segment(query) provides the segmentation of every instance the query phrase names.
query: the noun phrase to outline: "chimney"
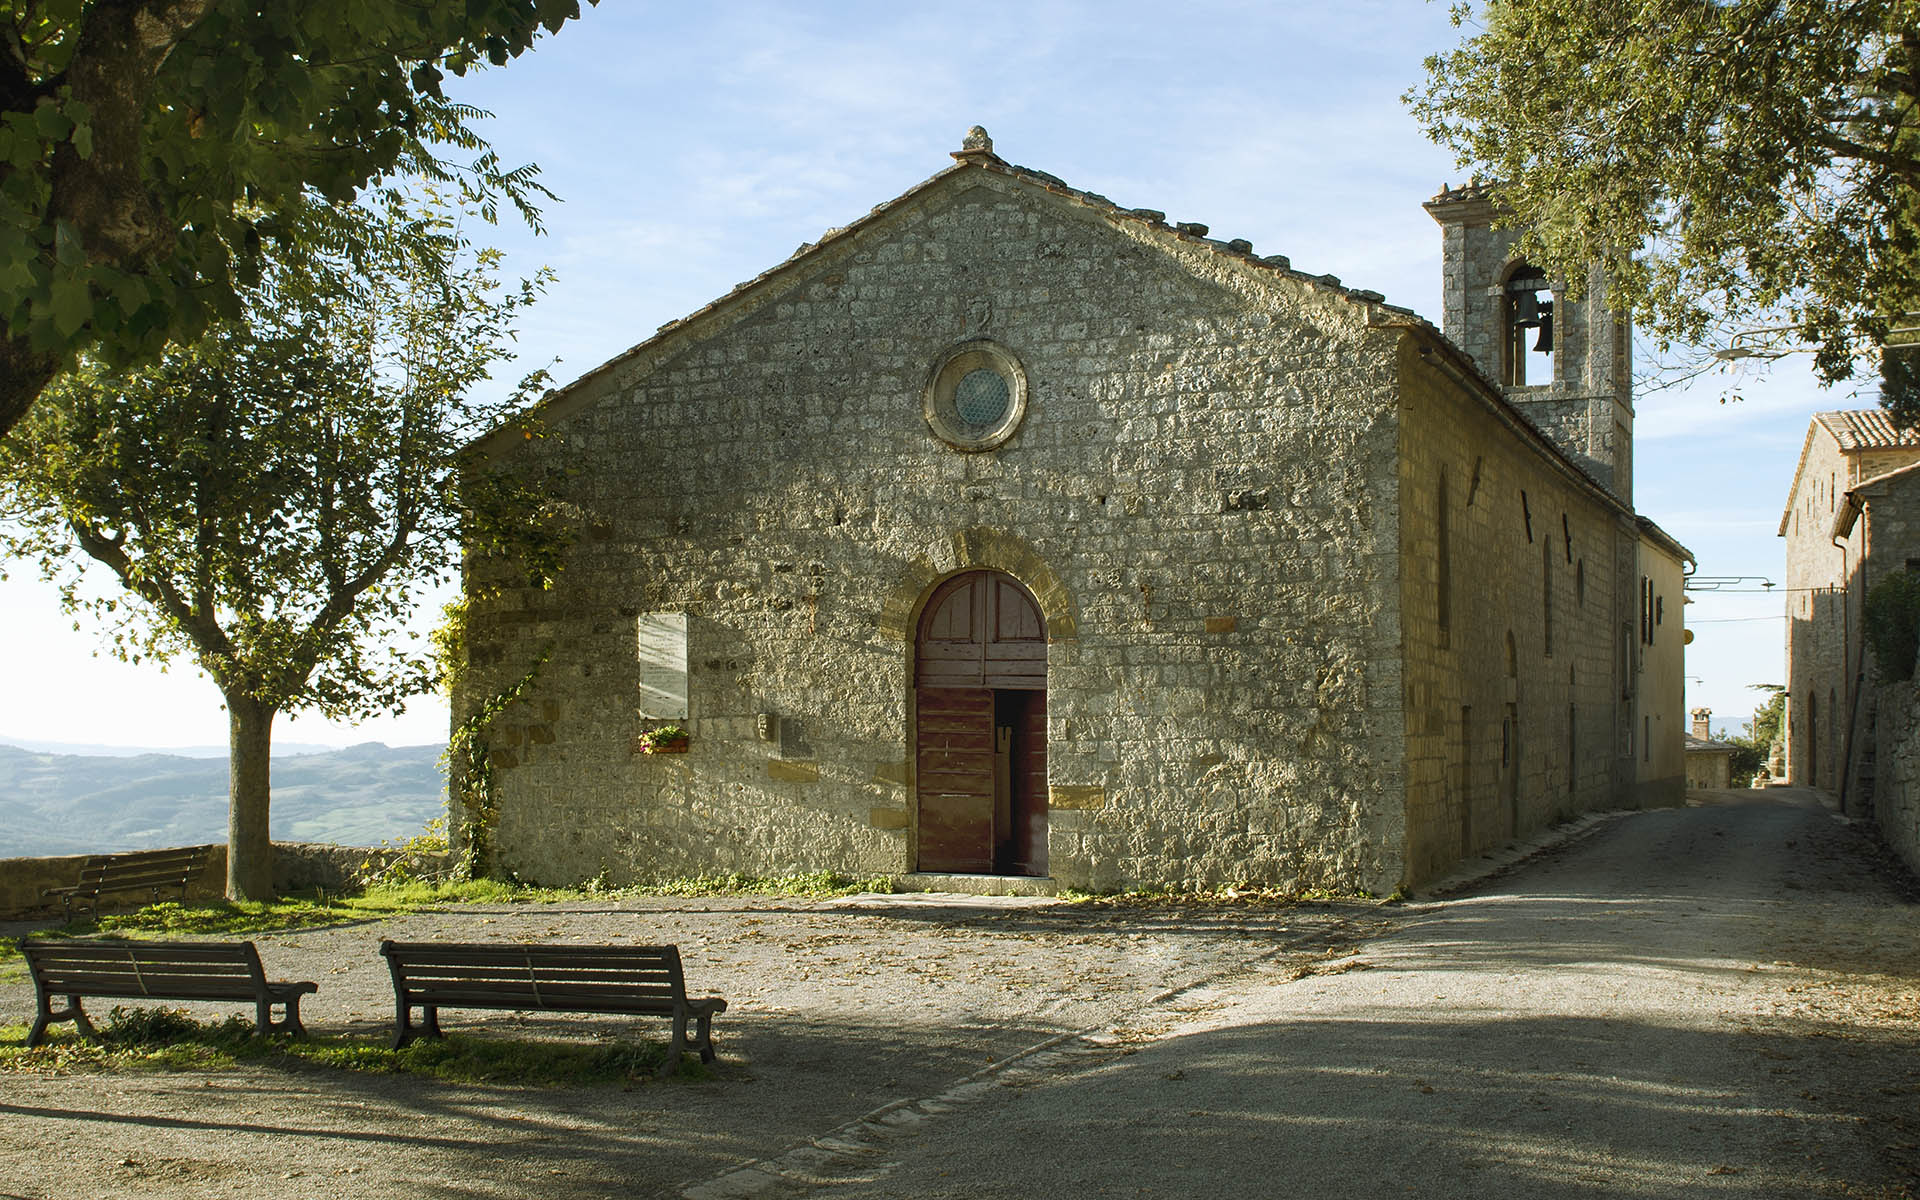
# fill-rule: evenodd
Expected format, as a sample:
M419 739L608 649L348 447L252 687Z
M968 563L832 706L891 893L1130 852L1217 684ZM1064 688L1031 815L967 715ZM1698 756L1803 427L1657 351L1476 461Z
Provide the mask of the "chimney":
M1709 728L1710 709L1703 707L1690 710L1693 736L1702 740L1712 740Z

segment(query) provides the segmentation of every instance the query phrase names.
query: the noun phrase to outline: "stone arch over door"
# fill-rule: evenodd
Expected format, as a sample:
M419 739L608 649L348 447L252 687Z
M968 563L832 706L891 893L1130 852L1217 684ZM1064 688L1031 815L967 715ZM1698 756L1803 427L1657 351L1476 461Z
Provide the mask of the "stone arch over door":
M882 600L877 625L883 633L910 643L916 635L921 612L935 585L950 575L972 568L992 569L1014 577L1037 603L1045 622L1048 641L1055 642L1077 638L1077 619L1067 587L1033 548L1012 533L989 527L975 527L957 531L930 546L928 556L910 561Z
M1035 876L1046 874L1047 824L1046 742L1047 622L1038 602L1020 581L1000 570L976 569L957 573L934 585L921 608L914 639L912 752L915 765L915 868L921 871Z

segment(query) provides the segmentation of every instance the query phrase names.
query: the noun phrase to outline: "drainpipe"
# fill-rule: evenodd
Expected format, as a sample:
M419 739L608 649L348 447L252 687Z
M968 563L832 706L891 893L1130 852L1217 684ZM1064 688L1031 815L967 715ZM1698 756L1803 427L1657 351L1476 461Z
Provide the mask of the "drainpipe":
M1851 638L1851 615L1853 584L1846 571L1846 547L1837 535L1830 540L1842 552L1843 604L1843 633L1842 682L1850 682L1841 777L1839 782L1838 801L1842 815L1849 813L1847 802L1854 769L1854 755L1860 705L1864 688L1864 638L1858 654L1853 652ZM1866 584L1864 572L1870 549L1870 521L1868 504L1863 500L1859 501L1859 522L1862 538L1862 554L1858 562L1860 593L1864 599ZM1848 675L1848 659L1852 658L1851 681ZM1809 735L1817 737L1818 731L1814 729Z

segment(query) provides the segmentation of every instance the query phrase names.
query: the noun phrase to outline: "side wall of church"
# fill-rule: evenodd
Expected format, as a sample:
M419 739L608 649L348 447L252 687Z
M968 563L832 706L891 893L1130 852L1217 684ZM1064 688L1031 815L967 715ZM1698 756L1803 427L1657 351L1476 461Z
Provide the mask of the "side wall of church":
M1684 566L1679 556L1650 536L1637 542L1635 587L1640 590L1636 611L1639 619L1630 739L1634 752L1634 787L1631 806L1645 808L1684 804L1686 785L1685 641L1684 618Z
M565 470L559 503L582 533L552 591L517 588L497 565L475 564L472 577L509 584L497 598L472 601L470 676L456 711L470 711L548 654L529 692L493 725L498 865L541 882L649 879L702 872L896 874L916 867L912 655L919 605L936 582L969 565L1005 569L1034 591L1048 620L1049 864L1059 884L1102 889L1257 884L1390 890L1403 877L1394 334L1368 327L1365 303L1186 234L1087 208L986 171L959 173L580 384L548 435L517 444L516 462ZM923 385L944 351L982 335L1019 357L1030 383L1029 411L1015 438L990 453L958 453L932 436L922 414ZM687 614L687 753L642 755L636 623L649 613Z
M1408 885L1430 880L1456 861L1583 811L1617 807L1631 794L1623 727L1631 715L1631 676L1619 648L1622 576L1635 560L1632 522L1521 439L1462 382L1420 355L1420 339L1410 335L1402 348L1401 491L1402 622L1406 659Z

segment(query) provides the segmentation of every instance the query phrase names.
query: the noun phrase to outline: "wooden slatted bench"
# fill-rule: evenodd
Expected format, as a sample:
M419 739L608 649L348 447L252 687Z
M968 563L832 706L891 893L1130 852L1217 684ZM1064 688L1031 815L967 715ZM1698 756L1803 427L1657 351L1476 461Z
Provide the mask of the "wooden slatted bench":
M91 856L83 862L78 882L73 885L45 889L43 898L57 897L62 901L67 919L71 920L76 904L96 912L101 894L147 892L152 902L159 902L163 890L173 889L184 901L188 886L204 872L210 859L212 846L199 846Z
M35 988L39 1011L25 1045L39 1045L50 1022L73 1020L84 1037L95 1037L95 1030L81 1007L82 997L255 1002L257 1032L305 1035L298 1011L301 996L317 991L316 983L267 981L254 942L187 942L25 939L20 942ZM285 1019L274 1021L271 1010L276 1004L284 1007ZM66 1008L54 1010L55 997L66 997Z
M652 1015L670 1018L672 1031L667 1060L658 1073L666 1076L678 1068L683 1049L697 1051L702 1062L713 1062L711 1018L728 1007L723 997L687 998L678 946L563 945L499 943L404 943L384 939L379 950L389 963L396 1003L396 1050L420 1036L442 1037L437 1014L440 1007ZM412 1021L412 1009L422 1009L421 1021ZM687 1035L690 1022L697 1027L694 1036Z

